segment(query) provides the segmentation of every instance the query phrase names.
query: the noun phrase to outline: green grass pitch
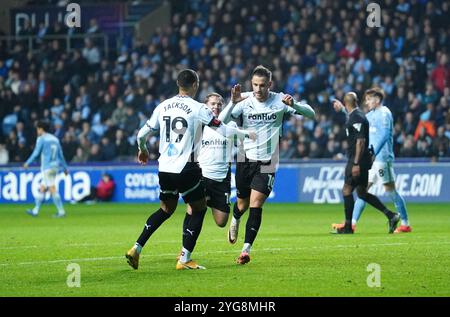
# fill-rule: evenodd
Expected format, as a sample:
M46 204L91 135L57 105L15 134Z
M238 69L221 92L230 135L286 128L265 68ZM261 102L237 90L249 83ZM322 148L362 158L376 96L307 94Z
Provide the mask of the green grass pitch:
M242 267L234 263L242 247L247 215L244 216L237 245L229 245L226 239L227 229L217 227L208 211L193 257L208 269L201 271L175 271L176 257L181 247L181 227L185 205L180 205L175 213L150 239L143 251L139 269L135 271L127 265L124 255L138 237L149 214L157 208L155 204L139 205L124 204L66 205L68 217L53 220L54 205L44 205L39 216L34 219L24 213L26 205L0 205L0 296L192 296L196 297L261 296L450 296L450 206L446 204L408 204L413 230L412 234L388 235L385 217L370 207L366 209L354 235L337 236L329 234L331 223L343 219L343 205L281 204L268 203L264 208L262 225L252 251L252 262ZM69 288L66 281L70 273L66 269L71 262L80 265L80 287ZM368 287L367 280L374 281L367 268L370 263L380 264L380 287Z

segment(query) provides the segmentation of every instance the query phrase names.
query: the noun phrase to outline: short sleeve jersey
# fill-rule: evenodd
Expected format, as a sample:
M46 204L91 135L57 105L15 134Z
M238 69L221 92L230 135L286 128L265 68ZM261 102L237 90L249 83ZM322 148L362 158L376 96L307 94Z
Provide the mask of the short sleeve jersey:
M270 160L275 152L278 146L283 121L285 114L296 114L295 109L286 105L282 101L284 94L280 93L270 92L266 101L262 102L258 101L254 96L252 92L247 92L242 94L249 97L236 104L231 114L234 119L242 118L242 125L245 130L254 131L257 135L256 141L246 138L243 143L245 153L248 159L265 161Z
M202 134L202 126L210 124L214 119L213 112L204 104L200 103L189 97L178 95L164 101L156 107L151 117L146 124L149 128L160 131L160 140L159 149L160 155L159 160L159 171L171 173L181 173L187 162L195 160L196 152L200 149Z

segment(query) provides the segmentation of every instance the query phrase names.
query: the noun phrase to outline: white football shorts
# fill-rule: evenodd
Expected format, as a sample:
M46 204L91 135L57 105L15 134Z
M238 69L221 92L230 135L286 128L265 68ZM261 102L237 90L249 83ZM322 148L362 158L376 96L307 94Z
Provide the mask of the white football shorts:
M48 187L55 186L55 180L58 173L58 169L54 168L50 168L42 172L43 176L43 182L44 186Z
M384 184L388 183L395 182L395 175L392 162L381 162L375 161L372 166L372 167L369 171L368 182L374 184L380 181Z

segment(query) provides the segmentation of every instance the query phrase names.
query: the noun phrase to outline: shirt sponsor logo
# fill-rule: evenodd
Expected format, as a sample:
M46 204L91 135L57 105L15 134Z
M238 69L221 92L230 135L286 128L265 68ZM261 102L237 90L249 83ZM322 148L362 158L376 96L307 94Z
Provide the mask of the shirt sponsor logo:
M269 114L271 113L262 113L258 114L250 114L247 116L248 120L252 120L269 121L274 121L277 119L277 115L275 113Z
M227 140L215 139L213 140L202 140L202 146L226 146L228 145L228 141Z

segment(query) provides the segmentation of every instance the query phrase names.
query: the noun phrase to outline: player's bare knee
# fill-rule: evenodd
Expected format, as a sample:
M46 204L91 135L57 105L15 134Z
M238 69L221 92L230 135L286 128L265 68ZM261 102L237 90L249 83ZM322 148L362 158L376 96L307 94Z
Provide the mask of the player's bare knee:
M237 203L237 204L239 211L243 212L247 210L249 208L250 202L249 198L245 199L242 199L238 198Z
M162 211L170 215L173 214L176 209L178 201L176 200L171 200L167 201L161 201L160 203L160 207Z
M393 182L389 183L384 184L385 191L388 192L392 192L396 190L395 185L395 183Z
M48 189L51 194L54 194L56 191L56 187L54 186L50 186Z
M348 196L352 194L353 190L353 188L352 187L348 185L344 185L343 189L342 190L344 196Z
M199 199L201 200L192 201L194 202L189 202L189 205L192 211L193 212L203 210L207 208L206 204L206 200L204 199Z
M174 212L176 208L165 208L167 209L161 208L163 211L164 212L170 215L172 215Z
M225 212L218 209L213 208L212 210L213 216L217 226L222 228L225 227L228 221L229 214Z
M227 222L227 221L222 219L220 220L215 219L216 225L221 228L224 228L226 226Z
M253 189L251 194L250 201L250 207L253 208L262 208L267 198L267 196L259 192L253 191Z

